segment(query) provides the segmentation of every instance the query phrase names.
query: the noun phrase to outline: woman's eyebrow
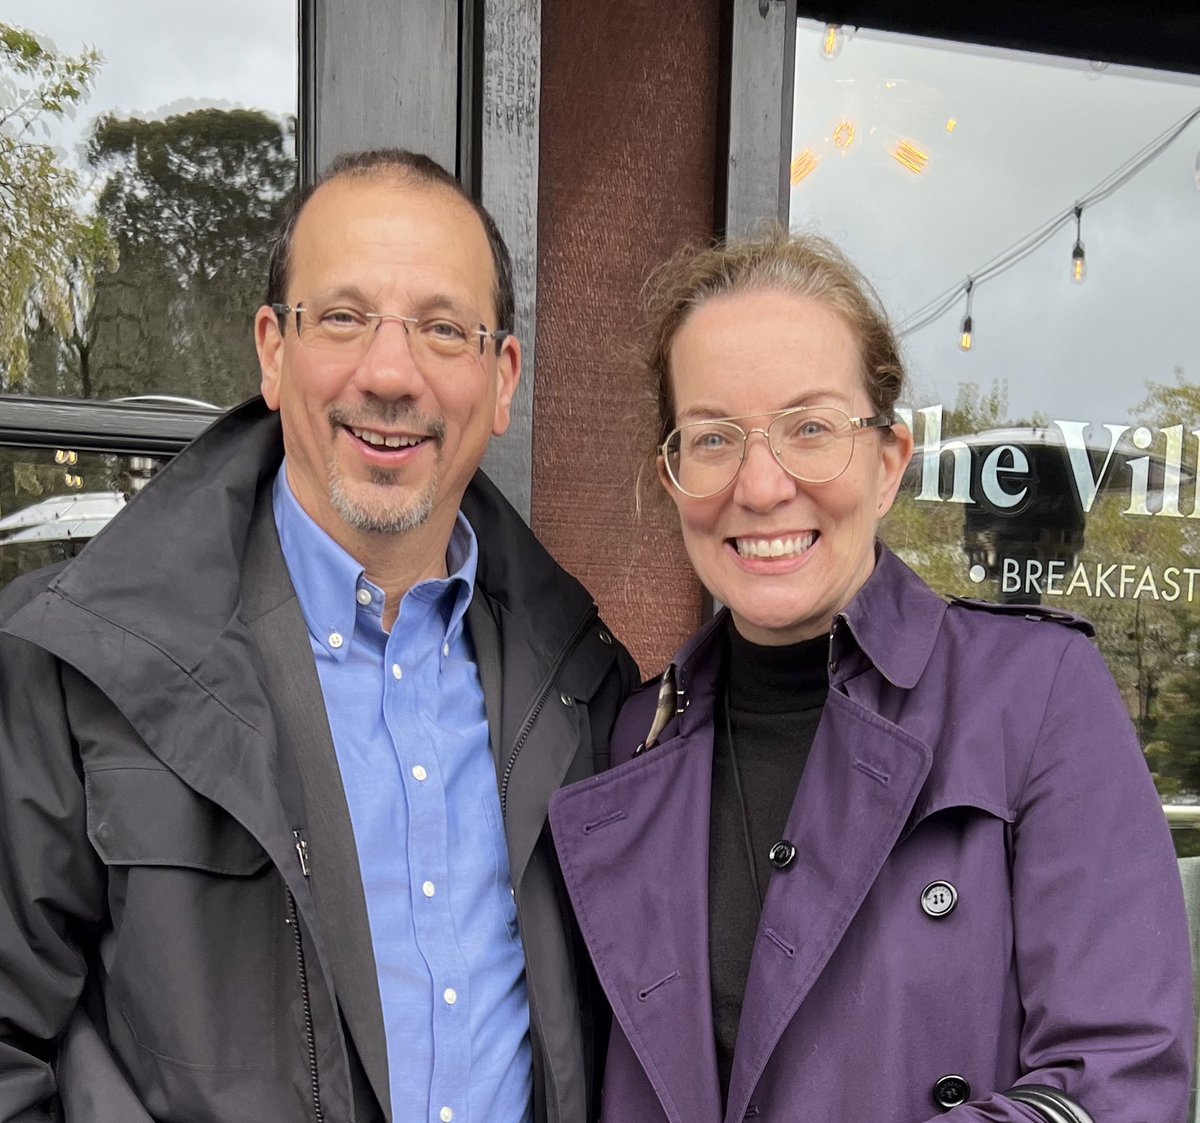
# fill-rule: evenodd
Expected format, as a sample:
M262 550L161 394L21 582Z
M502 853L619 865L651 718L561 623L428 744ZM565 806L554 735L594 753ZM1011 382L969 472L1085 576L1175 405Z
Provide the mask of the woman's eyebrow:
M785 410L809 407L816 405L831 404L835 401L844 404L846 400L844 395L834 389L818 389L805 392L772 409L761 411L762 414L780 412ZM700 420L759 416L760 414L731 413L726 410L707 404L698 404L677 412L677 419Z

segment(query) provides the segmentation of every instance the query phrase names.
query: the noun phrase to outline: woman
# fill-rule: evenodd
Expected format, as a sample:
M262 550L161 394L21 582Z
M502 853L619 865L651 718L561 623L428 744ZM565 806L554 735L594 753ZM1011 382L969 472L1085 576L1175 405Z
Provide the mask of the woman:
M1044 609L943 601L875 539L877 524L893 503L913 442L893 413L904 375L894 339L869 287L831 245L779 233L745 244L686 253L663 266L651 287L649 368L659 388L658 476L676 508L691 565L724 610L685 644L663 676L629 701L615 732L613 771L558 792L550 814L565 881L614 1017L601 1110L607 1123L713 1123L753 1118L798 1123L1073 1123L1183 1123L1190 1052L1189 949L1177 871L1160 807L1119 695L1081 620Z

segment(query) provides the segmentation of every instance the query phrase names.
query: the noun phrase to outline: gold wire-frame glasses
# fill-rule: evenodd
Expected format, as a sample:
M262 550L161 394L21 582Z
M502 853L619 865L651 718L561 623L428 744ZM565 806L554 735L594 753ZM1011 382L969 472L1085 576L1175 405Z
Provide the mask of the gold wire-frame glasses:
M869 417L851 417L835 406L793 407L760 415L706 419L684 424L671 431L659 449L674 487L689 497L700 499L713 497L733 483L744 461L748 438L755 433L762 434L776 462L792 477L806 483L827 483L844 474L852 459L855 433L867 428L887 428L895 423L895 414L890 411ZM738 422L760 417L771 418L766 427L743 428Z

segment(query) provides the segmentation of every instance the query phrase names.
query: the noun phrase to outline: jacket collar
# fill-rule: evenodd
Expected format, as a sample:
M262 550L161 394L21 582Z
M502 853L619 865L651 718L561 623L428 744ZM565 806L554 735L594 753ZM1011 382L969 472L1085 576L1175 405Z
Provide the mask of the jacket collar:
M858 671L853 655L859 652L892 684L903 689L913 689L929 663L947 604L881 542L876 543L876 564L866 582L837 617L832 630L831 685L838 685ZM719 639L729 612L724 608L686 641L672 660L664 677L670 676L688 704L681 718L681 731L686 732L708 719L711 709L693 709L691 702L709 687L718 663Z
M259 396L228 412L159 472L149 485L48 584L51 592L149 644L186 671L195 671L238 613L239 585L230 575L240 571L257 493L276 475L284 453L280 421ZM477 585L511 616L528 624L533 643L553 658L594 603L581 584L563 572L489 479L478 471L462 499L462 512L478 533Z
M940 626L947 606L912 570L881 543L877 543L875 568L862 587L841 614L857 646L879 672L892 684L903 689L912 689L922 676L932 654ZM842 654L836 650L832 656L836 662Z

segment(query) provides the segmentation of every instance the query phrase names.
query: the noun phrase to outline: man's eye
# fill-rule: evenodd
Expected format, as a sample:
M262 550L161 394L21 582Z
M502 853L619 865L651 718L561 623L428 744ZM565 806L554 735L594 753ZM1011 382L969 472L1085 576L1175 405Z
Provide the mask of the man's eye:
M420 326L420 331L431 339L441 342L463 342L468 338L466 329L454 321L442 319L423 320Z
M366 321L362 314L350 309L337 308L327 310L321 313L320 322L323 327L333 330L347 330L363 326Z

